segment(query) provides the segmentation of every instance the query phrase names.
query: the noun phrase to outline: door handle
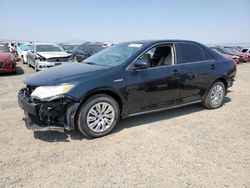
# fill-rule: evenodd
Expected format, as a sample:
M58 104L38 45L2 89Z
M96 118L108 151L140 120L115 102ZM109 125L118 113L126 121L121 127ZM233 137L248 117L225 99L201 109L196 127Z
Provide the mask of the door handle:
M176 69L172 71L173 76L179 76L180 75L178 69L177 71Z
M216 68L215 64L212 64L211 67L212 71L213 70Z

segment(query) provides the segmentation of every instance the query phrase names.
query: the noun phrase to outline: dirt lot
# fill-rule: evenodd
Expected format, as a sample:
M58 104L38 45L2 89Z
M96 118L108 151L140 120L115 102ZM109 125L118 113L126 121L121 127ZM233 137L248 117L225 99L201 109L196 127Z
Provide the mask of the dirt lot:
M23 85L22 81L34 72L32 68L19 64L18 75L0 75L0 187L124 187L246 187L250 187L250 83L250 63L239 65L235 84L231 89L222 108L215 110L207 110L199 105L195 105L178 109L123 120L111 135L99 139L89 140L74 132L66 134L56 133L34 133L26 129L23 120L23 113L17 104L17 92Z

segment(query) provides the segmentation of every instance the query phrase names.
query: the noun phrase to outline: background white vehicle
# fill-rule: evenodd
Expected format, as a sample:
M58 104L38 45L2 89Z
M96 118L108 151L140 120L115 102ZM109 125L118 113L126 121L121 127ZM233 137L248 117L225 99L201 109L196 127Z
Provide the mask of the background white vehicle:
M23 63L27 63L27 53L30 48L31 48L32 44L28 43L24 43L26 44L21 44L21 45L17 47L17 52L18 56Z
M71 54L68 53L63 50L59 45L52 43L33 43L30 50L28 50L27 57L27 62L29 66L33 66L36 71L41 70L42 70L55 66L67 63L71 60Z
M243 53L249 53L250 55L250 48L242 48L241 51Z

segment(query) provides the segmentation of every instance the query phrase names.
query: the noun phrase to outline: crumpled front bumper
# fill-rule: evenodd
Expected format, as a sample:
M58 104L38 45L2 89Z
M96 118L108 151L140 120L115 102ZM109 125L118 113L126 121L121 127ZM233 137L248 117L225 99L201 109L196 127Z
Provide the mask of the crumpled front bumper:
M41 70L48 69L48 68L60 65L71 63L71 61L65 62L53 62L43 61L39 61L37 64L37 70Z
M25 116L24 120L27 128L34 131L53 131L64 132L66 128L66 130L75 130L75 118L78 107L81 104L76 100L64 95L54 99L50 101L42 101L31 99L27 94L26 89L21 89L18 94L18 104L24 111Z

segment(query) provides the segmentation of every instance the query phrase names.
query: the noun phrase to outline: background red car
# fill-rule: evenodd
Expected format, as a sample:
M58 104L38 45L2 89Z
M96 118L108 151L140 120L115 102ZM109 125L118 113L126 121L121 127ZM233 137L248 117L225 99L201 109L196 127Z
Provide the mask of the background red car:
M235 65L239 64L239 57L234 55L230 55L225 53L223 53L215 48L211 47L211 49L212 49L223 56L223 57L231 59L233 59Z
M14 56L10 51L7 45L4 44L0 44L0 72L16 73L16 61Z
M250 61L250 55L246 54L247 53L240 52L233 47L223 47L226 49L232 52L233 53L235 54L233 55L237 55L242 56L245 62Z

